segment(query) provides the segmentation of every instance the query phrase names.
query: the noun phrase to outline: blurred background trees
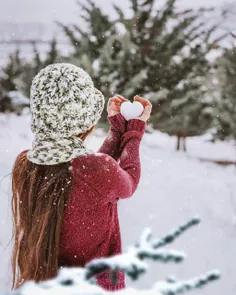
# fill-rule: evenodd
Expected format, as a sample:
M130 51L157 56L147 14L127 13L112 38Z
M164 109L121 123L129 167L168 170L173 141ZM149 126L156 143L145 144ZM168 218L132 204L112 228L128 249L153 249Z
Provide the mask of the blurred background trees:
M59 53L56 46L56 41L54 38L51 42L49 50L45 58L42 59L38 50L36 44L32 44L33 55L33 59L29 61L21 58L20 53L18 49L13 53L9 55L9 58L5 66L2 67L0 73L0 112L15 112L19 115L24 107L29 104L29 98L28 100L28 104L26 102L27 97L30 98L30 89L32 80L39 70L52 63L59 61Z
M177 0L166 0L161 9L154 9L156 0L127 0L132 12L128 17L126 11L114 5L117 16L114 20L108 16L96 5L95 1L89 0L84 4L78 2L80 18L84 20L84 25L58 23L67 37L74 51L70 55L64 56L57 50L56 41L53 40L46 58L41 59L36 45L33 45L34 57L32 61L22 61L19 56L19 52L9 57L9 61L6 67L2 69L0 85L1 91L19 90L29 97L30 86L32 79L39 70L48 64L59 61L70 62L82 67L91 75L96 85L104 94L107 100L110 96L118 93L130 99L137 94L149 98L153 104L153 111L150 123L150 127L178 137L176 148L186 150L185 138L203 134L210 130L214 136L223 139L235 137L235 125L236 121L234 104L235 98L235 86L234 79L236 68L236 56L235 48L222 48L222 39L226 36L218 31L218 25L209 22L207 17L211 16L212 10L201 9L197 10L189 9L176 9ZM218 59L210 59L211 53L223 51ZM103 123L107 120L105 110L102 116Z
M217 136L223 140L224 139L230 137L236 139L236 46L231 46L233 47L229 49L225 49L223 56L218 59L218 78L220 82L220 95L218 101L218 107L219 111L218 115L218 119Z

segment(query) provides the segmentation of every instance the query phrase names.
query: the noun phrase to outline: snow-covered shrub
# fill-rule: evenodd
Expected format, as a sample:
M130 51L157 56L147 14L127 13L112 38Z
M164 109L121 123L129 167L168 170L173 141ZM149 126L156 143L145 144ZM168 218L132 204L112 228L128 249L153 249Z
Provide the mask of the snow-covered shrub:
M121 270L125 272L127 276L136 281L141 275L147 271L148 266L145 260L150 259L159 262L166 263L173 262L178 263L182 262L185 257L185 253L173 250L163 248L173 242L189 228L196 225L201 221L197 218L194 218L186 223L178 227L163 237L157 239L153 238L151 231L147 228L143 233L139 241L128 249L126 253L107 258L97 259L89 263L83 268L62 268L56 278L38 284L34 282L27 282L19 289L15 291L15 295L67 295L80 295L84 294L91 295L99 295L108 294L109 292L96 285L94 275L107 270L111 270L113 280L116 281L116 271ZM172 277L167 278L166 281L157 282L147 290L136 290L132 288L128 288L118 291L114 291L115 294L124 295L140 294L151 295L169 295L182 294L194 289L200 288L206 285L210 282L219 279L220 276L219 271L211 271L203 275L184 281L179 281Z
M32 60L28 61L22 58L19 49L9 55L6 64L0 68L0 112L4 113L9 112L13 112L18 114L21 114L24 107L29 105L29 99L26 97L30 97L30 89L32 81L34 77L42 68L59 60L59 53L57 49L57 43L55 39L53 39L50 44L50 47L45 58L41 58L36 44L33 44L33 52L34 56ZM61 57L59 61L62 61Z

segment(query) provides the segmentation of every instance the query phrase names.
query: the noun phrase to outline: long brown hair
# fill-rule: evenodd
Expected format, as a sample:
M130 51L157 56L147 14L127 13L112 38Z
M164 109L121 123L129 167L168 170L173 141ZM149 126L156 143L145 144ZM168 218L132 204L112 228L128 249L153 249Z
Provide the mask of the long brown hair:
M58 270L58 257L61 229L63 218L64 209L67 205L72 191L73 183L73 175L70 167L72 163L69 162L51 166L34 164L28 160L25 153L21 153L17 158L14 165L12 173L12 189L13 237L14 243L12 257L12 267L13 275L12 288L19 288L25 281L32 280L37 282L49 279L55 276ZM83 141L91 133L94 128L93 126L89 131L79 136Z

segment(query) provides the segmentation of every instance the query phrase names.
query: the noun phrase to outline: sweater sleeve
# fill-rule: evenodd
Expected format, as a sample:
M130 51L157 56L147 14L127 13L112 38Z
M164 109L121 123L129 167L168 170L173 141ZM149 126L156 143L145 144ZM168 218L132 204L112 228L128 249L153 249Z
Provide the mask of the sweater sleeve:
M119 113L120 114L113 115L115 116L108 117L108 119L110 123L110 128L109 133L100 149L99 149L98 153L101 153L106 154L112 157L113 159L118 160L120 156L121 153L120 148L122 136L126 131L126 127L127 123L124 117Z
M121 153L119 165L112 157L99 153L95 154L91 160L92 162L88 163L88 167L97 167L97 169L93 169L90 173L86 173L86 177L87 183L97 191L100 201L109 202L116 202L117 199L130 197L135 191L138 185L140 178L140 169L141 171L140 163L139 150L140 142L145 131L146 123L137 119L131 119L127 125L127 132L122 136L121 145Z

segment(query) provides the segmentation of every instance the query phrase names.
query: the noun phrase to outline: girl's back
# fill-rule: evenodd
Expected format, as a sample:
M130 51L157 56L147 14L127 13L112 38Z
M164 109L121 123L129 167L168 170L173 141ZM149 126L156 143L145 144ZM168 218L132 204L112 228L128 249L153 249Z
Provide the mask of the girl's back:
M31 125L35 138L32 149L23 152L17 157L13 170L12 180L13 196L12 204L14 220L14 247L12 259L13 273L13 287L17 287L29 280L41 281L56 276L59 267L83 266L94 258L107 257L121 252L121 242L117 208L117 203L119 199L130 197L136 189L140 178L139 146L146 127L145 121L150 117L151 105L146 99L136 98L144 105L144 111L142 117L126 121L120 113L120 104L127 100L119 96L110 99L108 106L108 117L111 127L107 138L97 154L85 148L84 141L93 129L101 114L104 104L103 95L95 88L91 79L83 70L72 65L64 64L55 64L45 68L34 79L31 89L31 112L32 118ZM124 288L124 275L119 272L117 284L113 287L108 271L98 275L98 281L100 285L109 290Z

